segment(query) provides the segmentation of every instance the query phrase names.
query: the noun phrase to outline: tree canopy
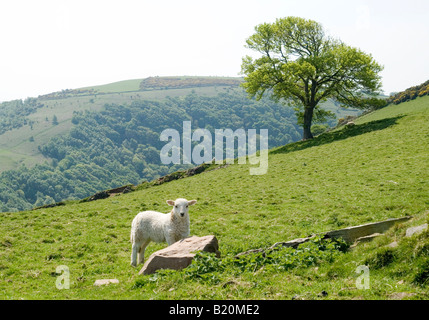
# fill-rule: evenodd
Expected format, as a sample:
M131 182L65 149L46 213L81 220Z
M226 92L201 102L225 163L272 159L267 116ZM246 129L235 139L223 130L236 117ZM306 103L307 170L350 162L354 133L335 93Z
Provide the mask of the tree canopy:
M330 116L328 112L320 109L320 103L332 98L341 103L342 107L366 108L383 103L377 96L381 87L381 78L379 74L384 68L376 62L371 55L365 53L359 49L351 47L338 40L326 35L321 25L314 21L296 17L285 17L277 20L273 23L264 23L255 27L255 33L246 40L247 47L259 53L261 57L255 59L249 56L244 57L242 61L242 72L245 76L245 81L242 85L249 95L260 99L268 90L275 100L282 100L294 106L299 122L303 127L303 139L312 139L311 125L314 118Z

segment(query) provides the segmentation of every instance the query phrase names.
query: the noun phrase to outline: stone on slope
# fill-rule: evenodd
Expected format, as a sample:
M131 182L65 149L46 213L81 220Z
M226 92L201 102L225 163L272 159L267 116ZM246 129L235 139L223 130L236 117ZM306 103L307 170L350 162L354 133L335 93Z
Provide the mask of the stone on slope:
M160 269L170 269L179 270L185 268L190 265L196 253L202 251L216 253L216 256L220 257L218 242L215 236L209 236L201 237L193 236L181 240L171 245L152 254L145 263L139 273L144 275L151 274Z
M406 231L406 237L410 237L414 235L414 234L418 234L422 232L428 228L428 224L427 223L419 226L408 228Z

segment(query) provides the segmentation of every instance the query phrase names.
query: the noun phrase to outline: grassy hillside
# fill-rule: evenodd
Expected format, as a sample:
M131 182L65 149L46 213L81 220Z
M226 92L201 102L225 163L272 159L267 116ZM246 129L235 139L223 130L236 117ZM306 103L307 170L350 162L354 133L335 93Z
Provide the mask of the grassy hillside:
M133 79L129 80L125 80L107 84L103 85L89 87L81 88L85 90L92 90L96 93L102 93L123 92L128 92L139 91L140 85L140 84L143 79Z
M185 96L193 91L202 96L214 96L221 92L237 88L240 78L204 77L181 77L182 81L185 81L185 85L174 85L175 82L170 81L171 88L165 86L153 88L145 87L141 88L141 84L144 79L126 80L103 85L74 89L70 89L41 96L36 99L37 103L44 106L27 116L28 124L8 131L0 135L0 172L13 169L22 164L29 166L42 163L47 160L39 153L38 146L46 145L52 137L65 134L70 130L72 117L74 112L80 112L86 110L101 111L105 104L128 104L140 100L163 100L167 97ZM58 118L59 125L53 127L52 120L54 115ZM197 80L199 79L204 82L203 87ZM163 77L158 77L156 81L162 81ZM29 141L29 137L33 137L34 141ZM190 84L186 79L191 79Z
M396 106L389 106L357 120L355 127L324 134L311 141L300 142L275 149L270 153L268 174L261 176L249 176L249 165L235 165L99 201L84 203L73 202L61 207L16 213L0 213L0 299L259 299L392 299L399 298L428 299L429 259L429 231L410 238L403 238L406 227L428 222L429 204L428 144L429 140L429 96ZM201 255L189 268L182 271L163 271L151 276L138 276L138 270L129 265L131 246L129 242L130 224L137 212L150 209L168 212L165 200L180 197L199 200L191 209L191 234L201 236L213 234L218 238L222 255L220 260L208 255ZM344 252L339 244L317 241L304 245L296 251L284 250L265 257L256 255L237 261L232 257L240 252L320 232L412 214L414 219L396 227L375 241ZM356 289L356 266L369 265L371 286L369 290ZM70 290L56 290L56 268L61 265L70 267ZM93 286L94 280L117 278L121 283L102 287ZM166 244L152 244L147 248L146 257ZM392 241L398 241L397 248L385 248Z

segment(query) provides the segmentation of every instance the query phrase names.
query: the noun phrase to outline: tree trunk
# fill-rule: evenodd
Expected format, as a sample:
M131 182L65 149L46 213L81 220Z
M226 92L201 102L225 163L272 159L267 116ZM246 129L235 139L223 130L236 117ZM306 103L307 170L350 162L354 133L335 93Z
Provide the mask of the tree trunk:
M312 121L313 115L314 107L305 107L303 123L303 130L304 128L303 136L303 140L307 140L312 139L314 138L311 132Z

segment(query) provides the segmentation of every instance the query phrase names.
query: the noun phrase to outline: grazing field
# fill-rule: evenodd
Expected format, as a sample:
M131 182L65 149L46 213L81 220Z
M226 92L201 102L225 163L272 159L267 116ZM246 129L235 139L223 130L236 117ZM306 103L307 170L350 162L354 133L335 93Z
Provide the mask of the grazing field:
M249 165L234 165L122 195L85 203L71 202L64 206L17 213L0 213L0 299L399 299L428 299L429 265L429 231L409 238L404 237L406 227L428 223L429 205L429 151L429 96L395 106L390 106L356 120L356 126L320 135L312 141L298 142L270 151L268 174L260 176L249 176ZM199 200L190 208L191 234L201 236L212 234L218 238L222 257L218 259L208 254L200 254L190 267L180 272L165 270L149 276L138 276L139 268L130 267L131 246L129 239L131 221L139 211L152 210L167 212L170 208L164 201L181 197ZM265 255L253 255L237 260L233 255L250 249L270 246L274 243L350 226L404 216L415 216L408 222L396 226L384 235L371 242L347 249L349 244L316 240L301 246L298 250L284 249ZM367 264L370 271L370 288L366 290L356 288L356 267ZM56 268L63 265L70 269L70 289L56 289ZM93 285L96 279L118 279L120 284L98 287ZM146 250L146 257L167 245L151 243ZM395 240L398 247L385 247Z

